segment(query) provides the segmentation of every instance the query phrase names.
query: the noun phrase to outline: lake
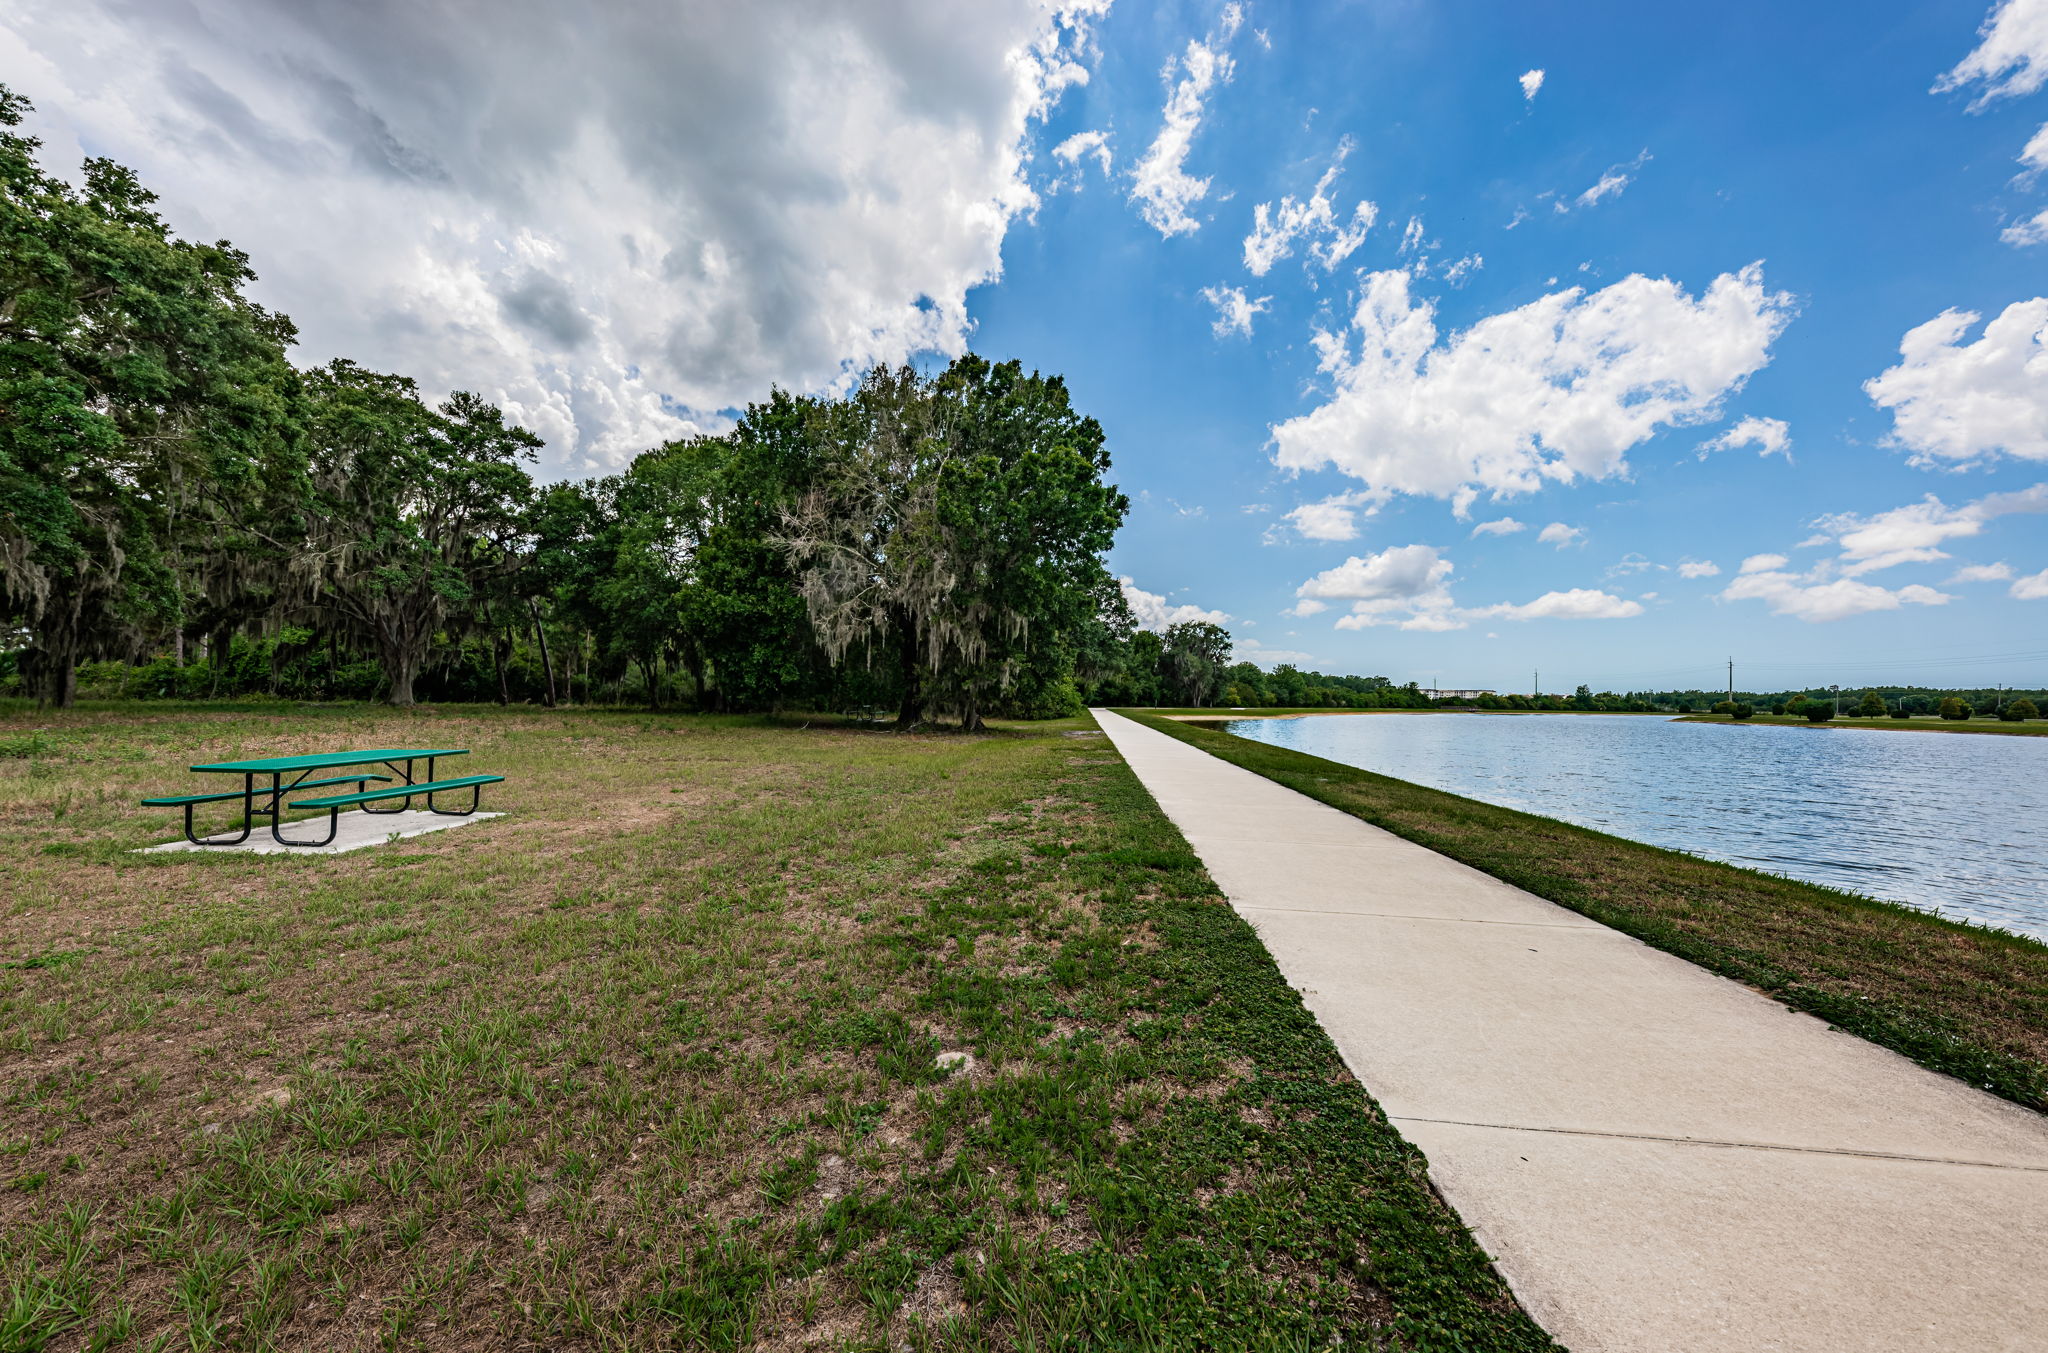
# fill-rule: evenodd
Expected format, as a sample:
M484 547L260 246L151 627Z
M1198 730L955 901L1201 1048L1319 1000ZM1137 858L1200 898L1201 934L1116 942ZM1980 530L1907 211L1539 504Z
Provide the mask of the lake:
M2048 939L2048 738L1680 722L1647 716L1436 714L1343 715L1231 720L1231 733L1502 806L1556 818L1638 841L1835 887Z

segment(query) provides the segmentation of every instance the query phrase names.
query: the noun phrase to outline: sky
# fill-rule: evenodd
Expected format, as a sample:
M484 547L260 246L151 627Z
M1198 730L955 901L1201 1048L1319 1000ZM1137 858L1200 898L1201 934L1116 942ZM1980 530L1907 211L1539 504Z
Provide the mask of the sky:
M832 393L873 361L936 363L967 349L1065 376L1078 408L1101 419L1132 514L1109 561L1143 623L1214 619L1257 662L1501 691L1718 687L1769 690L1814 684L2048 685L2048 0L1669 5L1419 0L1154 4L1038 0L553 4L540 0L14 0L0 12L0 79L28 96L53 171L101 154L136 168L179 234L232 240L254 257L257 298L296 319L302 364L343 357L416 376L430 393L474 388L546 438L544 478L607 473L661 440L720 429L773 385Z

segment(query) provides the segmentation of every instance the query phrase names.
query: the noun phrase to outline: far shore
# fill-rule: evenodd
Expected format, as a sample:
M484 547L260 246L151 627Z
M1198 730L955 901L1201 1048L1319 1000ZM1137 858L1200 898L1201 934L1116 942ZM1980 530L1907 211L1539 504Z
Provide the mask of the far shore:
M1917 715L1907 719L1842 717L1817 724L1792 715L1778 716L1760 713L1745 721L1708 713L1679 714L1662 711L1535 710L1492 710L1473 707L1426 709L1255 708L1220 708L1210 709L1145 710L1154 717L1190 722L1230 719L1288 719L1332 715L1407 715L1474 714L1518 716L1543 715L1596 715L1661 718L1677 722L1806 728L1818 730L1860 729L1879 731L1933 732L2048 737L2048 719L2013 722L1981 717L1965 721L1944 720L1934 715Z

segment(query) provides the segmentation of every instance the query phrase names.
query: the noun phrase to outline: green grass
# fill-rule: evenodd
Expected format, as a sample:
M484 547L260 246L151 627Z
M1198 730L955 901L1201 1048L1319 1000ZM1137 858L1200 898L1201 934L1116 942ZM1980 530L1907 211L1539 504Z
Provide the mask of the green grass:
M1801 716L1788 715L1778 716L1760 711L1748 720L1736 721L1720 715L1699 714L1679 717L1682 721L1794 726L1822 729L1847 727L1872 728L1896 731L1924 731L2031 736L2048 736L2048 720L2014 721L1978 717L1965 721L1944 720L1932 715L1923 715L1901 720L1890 718L1861 718L1847 715L1815 725Z
M1216 725L1192 725L1133 710L1124 713L1157 730L1747 985L1941 1071L2037 1110L2048 1111L2048 946L2010 933L1947 920L1907 907L1662 849L1379 775L1321 758L1232 736Z
M1175 1348L1549 1349L1242 921L1109 746L1079 721L966 736L901 736L815 721L275 705L119 706L0 716L0 738L32 749L0 768L0 1348ZM178 788L193 760L424 742L472 746L474 766L510 776L486 801L509 816L343 856L130 855L177 826L134 800ZM941 1050L971 1053L970 1068L940 1069Z

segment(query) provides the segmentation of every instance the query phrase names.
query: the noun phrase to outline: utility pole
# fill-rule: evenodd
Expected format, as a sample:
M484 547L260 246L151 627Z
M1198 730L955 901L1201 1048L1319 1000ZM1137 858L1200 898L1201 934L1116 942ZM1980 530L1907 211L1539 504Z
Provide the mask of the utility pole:
M1532 670L1532 698L1540 698L1540 669Z
M1833 694L1834 710L1835 717L1839 717L1840 713L1840 689L1839 685L1833 685L1829 688Z
M1732 655L1728 660L1728 685L1727 698L1731 703L1734 697L1733 668Z

